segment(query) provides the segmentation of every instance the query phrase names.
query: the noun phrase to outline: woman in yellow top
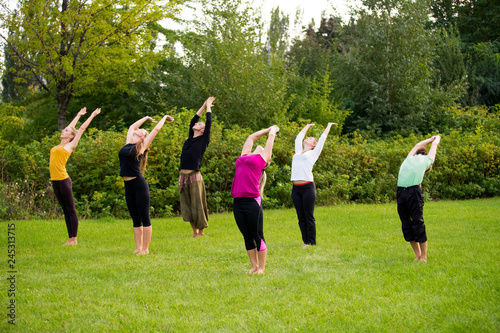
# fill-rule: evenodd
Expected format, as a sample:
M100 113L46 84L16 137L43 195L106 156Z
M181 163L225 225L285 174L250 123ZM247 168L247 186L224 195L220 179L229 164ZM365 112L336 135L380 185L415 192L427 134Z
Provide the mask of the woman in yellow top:
M82 125L77 131L75 127L80 117L86 113L86 109L84 106L78 113L71 123L67 127L61 131L61 143L50 150L50 157L49 170L53 188L58 201L61 205L64 213L69 239L64 245L77 245L78 220L72 190L72 182L66 170L66 164L70 155L76 147L84 131L88 126L94 117L100 113L100 108L96 109Z

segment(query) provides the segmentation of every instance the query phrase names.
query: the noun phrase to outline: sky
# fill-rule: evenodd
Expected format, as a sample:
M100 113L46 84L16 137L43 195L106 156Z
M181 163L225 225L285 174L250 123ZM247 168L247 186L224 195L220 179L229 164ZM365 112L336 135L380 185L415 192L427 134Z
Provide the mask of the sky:
M282 12L290 15L290 24L292 37L301 33L301 26L294 26L294 22L297 10L301 11L303 14L301 23L302 27L308 25L314 18L315 26L318 27L321 19L322 13L324 10L327 15L336 13L347 20L349 9L348 5L354 5L354 0L254 0L256 4L262 1L262 14L265 21L269 20L271 10L274 8L279 7Z
M270 19L270 13L274 8L279 7L280 11L289 16L291 38L299 35L302 31L301 26L307 26L313 18L317 29L321 20L322 13L324 12L328 15L332 14L339 15L344 18L345 23L348 19L349 6L353 6L358 0L253 0L253 5L261 10L261 14L264 21L268 23ZM195 16L193 11L189 9L184 9L179 16L183 19L190 20ZM168 28L175 29L181 27L174 22L166 20L164 25ZM300 25L294 25L297 9L302 13Z
M269 13L272 9L279 6L280 10L287 14L290 14L290 18L294 18L297 10L304 11L304 18L303 23L307 24L311 21L311 17L315 19L316 24L318 24L320 20L322 11L326 10L326 14L332 14L336 12L332 9L335 8L337 13L344 17L348 14L348 6L354 2L351 0L255 0L255 3L263 2L262 11L263 14Z

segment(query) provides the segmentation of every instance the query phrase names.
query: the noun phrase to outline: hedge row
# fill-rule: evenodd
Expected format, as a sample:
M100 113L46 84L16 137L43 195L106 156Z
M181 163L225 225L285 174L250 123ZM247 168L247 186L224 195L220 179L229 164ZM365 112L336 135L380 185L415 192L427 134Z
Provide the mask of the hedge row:
M390 202L395 199L397 177L400 165L414 144L432 135L403 137L396 135L386 139L374 139L373 135L356 133L348 136L340 136L340 127L332 130L322 153L314 169L315 180L317 187L317 205L328 205L351 202L368 203ZM461 115L471 124L443 133L433 171L427 174L423 184L427 199L461 199L500 195L500 123L497 115ZM125 132L101 131L91 128L86 133L68 161L67 169L73 181L73 190L80 218L110 216L122 218L128 217L124 196L124 185L119 173L118 152L125 142ZM0 148L0 162L2 182L0 189L0 219L50 218L60 214L50 183L48 169L50 148L60 142L59 133L40 141L36 141L24 146L9 144ZM145 176L151 189L151 213L155 218L179 213L179 198L177 187L179 156L188 131L188 124L193 112L182 112L176 115L175 123L165 125L152 144ZM201 171L205 181L210 212L227 211L231 209L232 201L230 190L234 172L234 163L250 130L235 127L227 129L215 119L212 130L212 140L205 154ZM264 204L266 208L292 207L290 172L295 137L305 124L289 123L280 126L273 152L273 159L267 170L268 179L266 187ZM319 137L324 128L318 124L308 134Z

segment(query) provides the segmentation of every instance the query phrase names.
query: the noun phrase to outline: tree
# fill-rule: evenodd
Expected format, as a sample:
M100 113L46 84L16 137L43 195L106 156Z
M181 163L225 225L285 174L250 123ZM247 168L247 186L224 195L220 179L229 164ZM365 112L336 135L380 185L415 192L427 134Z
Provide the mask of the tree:
M16 107L6 103L0 103L0 146L3 147L13 142L18 142L23 135L24 119L23 121L22 115L25 110L21 107Z
M362 7L358 9L354 28L355 34L355 41L348 52L342 57L343 65L338 67L336 74L340 87L354 103L354 111L349 120L348 129L372 129L387 132L395 130L408 132L425 131L425 115L441 104L450 102L450 94L441 88L432 86L433 71L432 63L435 56L434 37L430 30L426 29L429 11L426 1L398 0L365 0Z
M435 21L433 26L443 27L448 30L457 28L462 42L463 56L467 65L467 74L469 86L468 95L464 104L471 105L481 104L491 106L500 103L500 63L499 59L500 55L500 6L498 1L484 0L433 0L430 4Z
M331 74L338 61L339 53L342 49L341 34L341 18L332 16L328 17L322 16L319 28L315 30L313 21L303 30L304 36L300 36L294 39L291 47L287 55L287 70L288 86L286 98L288 107L287 114L290 120L301 122L307 119L314 122L325 123L332 121L340 124L336 129L341 129L348 112L344 110L340 110L338 106L339 97L334 90L334 78Z
M279 7L277 7L271 11L271 19L269 28L268 33L266 49L267 54L276 56L281 59L283 59L287 50L289 46L289 15L284 15L284 13L280 11Z
M297 37L293 40L293 44L287 55L289 66L296 66L300 74L312 78L318 76L322 76L331 71L336 58L341 50L343 45L341 33L342 27L342 21L340 17L331 16L329 17L322 17L319 28L315 32L313 20L304 31L304 38Z
M434 22L431 22L433 26L443 27L447 29L454 26L456 23L457 13L457 9L461 1L462 0L432 0L430 4L430 9L434 18Z
M154 51L154 33L151 27L152 23L167 17L172 17L176 12L176 7L182 0L169 1L163 5L157 0L97 0L93 1L79 0L71 1L21 0L16 11L0 13L1 27L9 30L11 35L0 35L14 55L36 80L40 86L56 100L58 105L58 129L66 127L66 115L69 102L75 96L96 89L126 90L129 81L143 77L149 67L161 55Z
M465 63L464 56L462 52L462 45L458 31L454 26L450 26L446 29L442 26L435 29L435 48L436 56L434 59L433 66L435 77L435 84L449 90L455 90L453 94L457 96L457 98L466 95L467 83L467 69Z
M16 81L16 74L15 76L16 68L18 67L12 54L7 47L4 47L4 58L5 68L8 68L4 72L2 76L2 98L4 102L14 101L19 99L18 86L15 81Z
M183 91L196 105L185 105L195 109L208 96L216 96L216 117L228 126L235 125L255 129L269 126L272 121L283 114L283 98L286 84L285 73L281 60L273 58L269 62L261 41L262 29L260 18L250 4L241 0L215 0L203 3L203 21L196 21L195 32L190 32L181 37L185 55L182 61L183 66L177 61L170 61L172 71L166 78L165 86L172 86L172 81L181 84L182 88L177 87L178 91Z
M15 55L6 43L4 46L4 71L2 77L2 98L4 102L17 102L21 100L26 96L38 92L38 85L36 81L19 59ZM10 30L7 35L12 37L13 33ZM16 43L15 39L11 42Z
M467 53L470 85L468 105L481 105L492 106L500 104L500 40L495 42L484 42L478 43L470 47Z
M465 43L476 44L482 42L491 42L498 41L500 37L500 6L498 0L461 0L456 8L457 12L456 18L458 27L463 40Z

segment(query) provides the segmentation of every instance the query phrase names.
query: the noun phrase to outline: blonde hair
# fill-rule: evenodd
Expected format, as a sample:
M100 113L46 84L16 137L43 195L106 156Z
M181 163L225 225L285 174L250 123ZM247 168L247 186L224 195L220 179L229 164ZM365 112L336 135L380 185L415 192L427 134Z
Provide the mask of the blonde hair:
M144 173L146 170L146 166L147 162L148 154L149 149L145 149L140 163L140 169L141 173ZM143 140L137 143L136 143L135 147L136 151L136 159L139 160L140 154L141 156L140 151L141 151L144 144L144 138ZM146 130L142 130L146 133L145 136L145 138L148 134L148 132Z
M148 157L148 153L149 149L146 149L143 154L140 165L140 169L141 173L144 173L146 170L146 166Z
M263 197L264 189L267 180L267 176L265 171L263 169L261 176L259 180L259 186L260 196Z
M70 130L70 134L73 136L70 140L70 142L73 140L77 133L77 130L72 126L70 126L66 127Z

